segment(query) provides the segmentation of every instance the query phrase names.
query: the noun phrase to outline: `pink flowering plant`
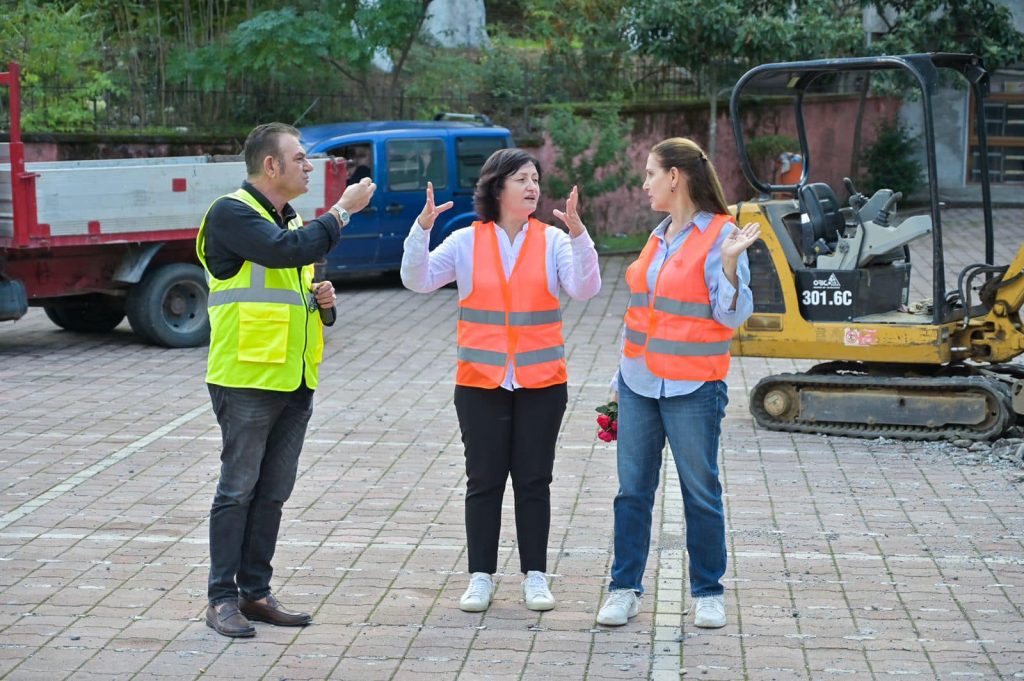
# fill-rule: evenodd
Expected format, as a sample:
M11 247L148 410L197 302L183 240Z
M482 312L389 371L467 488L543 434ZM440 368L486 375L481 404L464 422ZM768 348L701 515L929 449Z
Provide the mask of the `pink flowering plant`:
M596 408L599 415L596 420L599 427L598 438L605 442L611 442L617 440L617 424L618 406L616 401L611 401Z

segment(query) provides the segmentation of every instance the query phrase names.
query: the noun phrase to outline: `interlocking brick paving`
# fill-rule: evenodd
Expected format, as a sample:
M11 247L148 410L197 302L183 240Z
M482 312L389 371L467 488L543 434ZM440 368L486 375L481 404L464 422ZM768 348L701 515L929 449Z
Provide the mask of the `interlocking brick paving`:
M170 350L141 345L124 324L112 334L91 336L60 331L38 310L0 328L0 675L12 679L520 679L950 679L1024 679L1024 510L1020 469L949 445L795 435L759 430L748 414L746 392L764 375L808 366L805 362L751 358L734 360L720 457L728 520L727 627L714 632L695 629L689 616L682 508L674 469L665 466L641 614L624 627L609 630L594 624L611 560L611 505L616 489L614 447L596 440L593 407L607 399L627 290L622 281L626 257L603 257L604 290L590 302L565 304L571 393L556 464L549 561L558 608L543 614L527 611L521 600L510 489L506 497L497 594L488 613L468 615L455 607L467 579L463 523L464 463L452 399L455 290L416 296L388 276L339 286L340 325L328 331L325 365L294 495L286 507L273 587L287 605L313 611L316 624L299 630L258 625L254 640L223 639L203 624L207 566L207 517L218 471L220 437L203 380L206 349ZM983 259L980 219L963 208L944 211L947 285L963 265ZM998 210L996 261L1006 262L1024 240L1024 210ZM928 238L914 245L912 299L931 296Z

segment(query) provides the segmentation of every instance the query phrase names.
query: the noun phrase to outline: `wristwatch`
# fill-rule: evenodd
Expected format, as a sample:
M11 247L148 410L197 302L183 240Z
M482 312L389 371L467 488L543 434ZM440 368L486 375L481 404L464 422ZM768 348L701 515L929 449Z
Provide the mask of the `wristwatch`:
M336 210L336 216L342 228L346 226L350 221L351 217L347 210L344 209L337 206L333 206L331 210Z

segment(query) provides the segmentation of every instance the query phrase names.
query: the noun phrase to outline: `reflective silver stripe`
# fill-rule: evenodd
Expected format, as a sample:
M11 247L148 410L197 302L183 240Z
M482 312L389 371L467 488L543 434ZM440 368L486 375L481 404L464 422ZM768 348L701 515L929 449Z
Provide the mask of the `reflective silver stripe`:
M515 362L518 367L523 367L550 361L562 359L565 355L564 346L557 346L515 354Z
M561 309L533 312L513 312L508 315L508 324L514 326L530 326L561 322ZM460 307L459 312L459 319L468 322L493 325L505 325L506 317L504 311L497 311Z
M266 288L266 267L250 262L250 286L246 288L240 288L211 291L208 296L208 307L245 302L295 305L306 307L308 303L301 294L289 289L282 289Z
M710 342L706 343L673 341L662 339L652 338L647 347L648 352L678 356L714 356L723 355L729 352L731 341Z
M209 292L208 301L208 307L245 302L286 304L306 307L306 301L294 291L286 289L257 289L242 288Z
M559 322L562 318L560 309L531 312L513 312L509 314L509 324L513 326L524 326L539 325Z
M504 366L507 362L507 355L504 353L492 351L462 347L458 347L457 352L457 360L495 366Z
M249 288L256 289L261 289L266 287L266 267L250 262L250 284Z
M645 345L647 337L645 333L631 329L627 327L625 331L625 336L626 340L639 345Z
M460 307L459 310L459 319L463 321L482 324L499 325L504 326L506 317L504 311L497 311Z
M705 319L712 319L712 313L710 304L690 302L686 302L660 296L655 298L653 307L656 310L680 316Z
M646 293L634 293L630 295L628 307L647 307L649 303L649 295Z

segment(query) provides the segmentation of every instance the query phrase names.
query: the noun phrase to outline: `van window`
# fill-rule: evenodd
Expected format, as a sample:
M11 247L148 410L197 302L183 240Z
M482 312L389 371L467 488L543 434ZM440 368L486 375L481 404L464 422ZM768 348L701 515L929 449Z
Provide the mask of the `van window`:
M361 142L338 147L334 147L327 152L329 156L346 159L347 175L346 185L354 184L364 178L373 178L373 146L371 142Z
M435 139L399 139L388 141L386 145L388 169L388 189L392 191L425 191L428 179L436 189L445 189L448 185L446 154L443 141Z
M482 166L487 159L493 152L506 146L506 138L496 137L468 137L456 139L458 183L459 188L474 188L479 177Z

